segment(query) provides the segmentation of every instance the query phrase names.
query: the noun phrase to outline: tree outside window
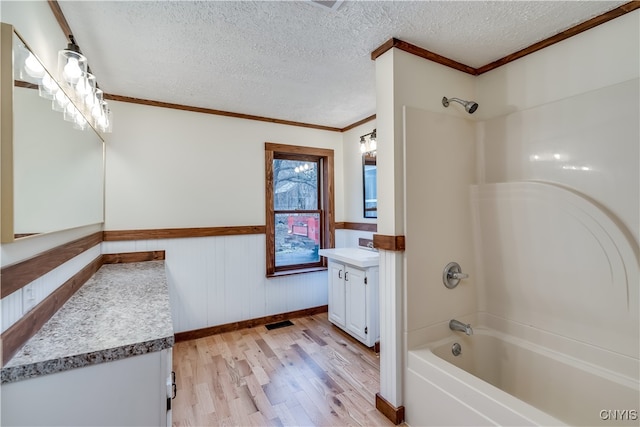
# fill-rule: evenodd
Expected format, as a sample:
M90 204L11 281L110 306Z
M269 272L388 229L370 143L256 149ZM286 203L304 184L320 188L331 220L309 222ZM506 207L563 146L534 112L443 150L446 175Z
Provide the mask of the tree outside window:
M333 216L333 184L333 151L329 150L267 143L265 147L266 158L267 242L267 275L274 275L316 270L325 267L323 259L318 255L318 249L333 246L334 221Z

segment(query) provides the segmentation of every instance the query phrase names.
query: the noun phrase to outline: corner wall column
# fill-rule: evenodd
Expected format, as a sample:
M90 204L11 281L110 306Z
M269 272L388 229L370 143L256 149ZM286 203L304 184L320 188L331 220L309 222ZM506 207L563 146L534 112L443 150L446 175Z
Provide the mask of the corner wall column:
M374 235L374 245L380 252L379 274L380 300L380 391L376 396L376 408L397 425L404 421L403 392L404 352L403 334L404 304L404 173L402 111L396 104L394 62L395 49L391 49L375 58L376 74L376 123L378 138L377 172L378 176L378 234Z

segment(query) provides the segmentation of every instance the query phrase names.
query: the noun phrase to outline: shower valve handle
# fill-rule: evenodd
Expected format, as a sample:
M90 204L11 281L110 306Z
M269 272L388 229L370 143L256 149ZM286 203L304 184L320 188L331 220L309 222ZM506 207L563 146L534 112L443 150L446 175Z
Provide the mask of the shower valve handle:
M449 275L450 278L459 280L463 279L467 279L469 276L468 274L459 272L450 272Z
M462 279L466 279L470 276L467 274L462 272L462 270L459 264L455 262L451 262L445 266L443 273L443 283L448 289L452 289L456 287Z

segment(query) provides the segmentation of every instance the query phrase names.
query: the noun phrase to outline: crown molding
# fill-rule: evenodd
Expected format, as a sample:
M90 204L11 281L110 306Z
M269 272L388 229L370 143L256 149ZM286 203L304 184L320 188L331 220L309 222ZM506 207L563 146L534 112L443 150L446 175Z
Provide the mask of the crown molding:
M497 68L552 45L569 38L640 8L640 1L635 0L618 7L559 33L525 48L478 68L471 67L414 45L395 38L390 39L374 50L371 54L371 59L374 60L389 50L395 48L417 56L472 75L477 76Z

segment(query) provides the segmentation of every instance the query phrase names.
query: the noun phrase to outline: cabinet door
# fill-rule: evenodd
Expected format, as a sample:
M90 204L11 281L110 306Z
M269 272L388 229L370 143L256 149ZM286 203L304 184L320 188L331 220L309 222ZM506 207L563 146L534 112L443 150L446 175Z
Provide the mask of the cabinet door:
M344 280L345 272L345 266L341 264L330 261L328 264L329 276L328 302L329 320L336 325L345 328L345 284Z
M349 332L363 341L367 341L367 317L366 278L365 271L357 268L347 267L345 274L346 298L346 327Z

